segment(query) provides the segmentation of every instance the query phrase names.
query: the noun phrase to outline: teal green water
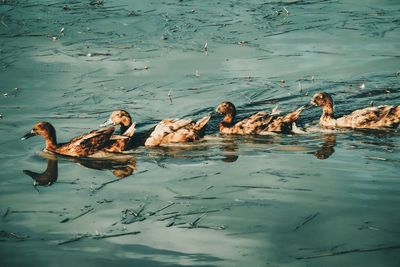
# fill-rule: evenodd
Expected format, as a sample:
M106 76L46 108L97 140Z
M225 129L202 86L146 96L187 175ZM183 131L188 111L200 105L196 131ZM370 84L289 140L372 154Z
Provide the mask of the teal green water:
M228 100L236 104L241 117L260 110L271 110L278 103L281 110L288 111L308 102L315 92L323 90L333 95L339 115L371 104L399 104L400 38L400 3L396 1L325 1L309 0L287 1L127 1L106 0L101 4L91 4L87 1L19 1L7 0L0 3L0 219L0 266L70 266L76 264L87 266L255 266L399 266L400 142L398 132L386 133L346 131L322 132L317 130L307 134L259 137L225 137L217 134L217 120L211 121L205 140L191 145L151 149L140 147L130 152L130 165L92 164L61 158L49 161L40 153L44 141L38 137L22 142L20 138L37 121L47 120L56 127L58 140L64 141L95 128L117 107L129 110L141 131L168 117L201 117L213 110L221 101ZM305 112L297 125L315 129L321 111L316 108ZM33 180L25 170L42 174L41 179L52 186L32 186ZM130 175L121 180L115 177L122 172ZM207 42L208 56L203 50ZM66 244L78 236L84 237ZM109 237L120 233L128 235Z

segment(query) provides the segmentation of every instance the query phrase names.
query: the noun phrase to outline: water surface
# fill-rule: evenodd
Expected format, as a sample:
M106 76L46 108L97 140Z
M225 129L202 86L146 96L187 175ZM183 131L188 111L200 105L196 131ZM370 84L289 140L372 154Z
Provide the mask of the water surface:
M338 115L372 104L399 104L400 4L396 1L325 1L311 0L289 1L113 1L28 1L7 0L0 3L0 114L0 169L0 261L2 266L68 266L75 264L90 266L244 266L399 266L400 140L398 133L345 131L324 132L318 130L308 134L258 137L226 137L217 134L217 120L212 120L205 140L192 145L149 149L140 147L130 152L129 164L80 162L60 157L47 159L41 152L43 140L37 137L23 142L19 140L36 121L47 120L56 127L58 140L63 141L95 128L107 118L113 109L122 108L130 111L141 132L166 117L201 117L213 110L221 101L228 100L237 105L240 117L261 110L270 110L278 104L282 111L289 111L308 102L315 92L323 90L333 94ZM321 110L313 109L305 112L298 125L315 128ZM41 181L36 187L31 176ZM109 237L120 233L128 235Z

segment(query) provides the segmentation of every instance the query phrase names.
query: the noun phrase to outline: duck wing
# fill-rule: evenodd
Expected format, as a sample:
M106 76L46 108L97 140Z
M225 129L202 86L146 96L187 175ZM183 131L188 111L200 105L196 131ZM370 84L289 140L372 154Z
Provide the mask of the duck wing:
M190 119L166 119L162 121L156 126L154 130L146 141L144 146L156 146L162 144L172 143L187 142L198 140L204 133L205 126L209 120L211 116L207 116L196 122Z
M110 137L109 143L111 143L104 149L108 152L113 152L120 153L129 149L134 134L136 130L136 125L134 122L125 132L119 135L115 135L115 134Z
M397 127L400 123L400 106L392 106L385 105L381 106L375 107L370 107L354 111L350 114L337 119L337 125L339 126L355 128L385 128L383 127L392 128Z
M285 115L281 116L274 117L272 121L266 128L263 132L273 132L286 133L290 133L292 130L292 126L295 121L299 118L300 114L304 111L305 107L303 106L296 110Z
M268 125L271 121L273 117L269 112L257 112L249 117L242 120L238 122L233 126L224 128L222 132L224 133L233 134L256 134L258 133L268 126Z
M115 129L114 127L106 127L108 128L103 128L96 130L90 132L74 138L69 142L58 147L56 152L62 154L77 157L84 157L92 154L100 150L109 144L110 138Z
M210 119L212 117L208 115L204 117L196 122L196 124L194 128L197 131L201 131L205 129L205 127Z

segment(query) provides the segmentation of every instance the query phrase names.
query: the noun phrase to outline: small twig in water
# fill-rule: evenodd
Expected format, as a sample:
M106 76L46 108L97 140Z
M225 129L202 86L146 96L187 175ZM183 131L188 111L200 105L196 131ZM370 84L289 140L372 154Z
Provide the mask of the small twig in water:
M138 231L134 231L132 232L121 233L115 234L106 235L94 236L91 238L95 239L102 239L106 238L117 237L129 235L136 235L142 232Z
M2 217L4 218L9 214L10 210L10 209L8 206Z
M102 183L99 187L92 189L92 193L95 193L105 187L105 186L115 182L121 181L121 179L116 179L108 182Z
M85 234L81 235L78 235L74 238L58 243L58 245L61 245L74 242L78 241L84 238L87 238L91 236L90 234Z
M339 251L330 253L326 253L308 256L297 257L296 259L311 259L325 257L334 256L352 253L359 253L370 252L387 250L400 249L400 245L392 245L394 246L380 247L375 248L359 249L355 249Z
M190 226L194 228L196 227L198 222L204 217L207 215L207 212L206 212L200 216L193 221L189 223Z
M14 238L19 240L23 240L29 238L29 236L25 235L21 235L13 233L14 232L9 232L2 230L0 232L0 238L4 238L2 237L9 238Z
M62 223L69 222L77 219L93 211L94 209L93 207L85 211L74 217L70 218L65 218L59 222Z
M319 212L318 212L314 214L312 214L306 217L304 221L293 230L296 231L303 226L315 218L319 215Z
M169 90L168 95L169 101L170 99L170 104L173 104L171 91L173 90Z
M266 186L261 186L243 185L232 185L231 187L243 188L258 189L267 189L278 190L282 189L287 190L304 191L312 191L311 189L303 188L286 188Z
M149 212L148 215L151 216L152 216L170 207L175 204L174 202L170 201L169 204L153 212Z
M290 12L284 7L283 8L286 12L286 13L288 16Z

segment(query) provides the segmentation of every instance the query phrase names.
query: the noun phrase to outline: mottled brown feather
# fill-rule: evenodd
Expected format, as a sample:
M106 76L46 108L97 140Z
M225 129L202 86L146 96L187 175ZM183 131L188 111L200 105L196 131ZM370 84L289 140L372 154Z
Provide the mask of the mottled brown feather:
M116 110L111 113L109 118L109 122L115 126L119 125L121 130L121 134L113 134L110 139L109 144L104 150L110 152L115 152L119 153L125 151L129 149L132 142L135 131L135 125L132 121L130 114L124 110Z
M296 110L283 116L279 116L272 114L268 112L258 112L236 123L234 121L236 114L236 108L232 103L228 102L222 102L217 108L216 110L218 113L225 114L224 120L219 124L219 129L221 133L228 134L236 134L243 135L250 134L261 135L268 134L272 132L281 133L290 133L292 130L292 124L296 121L303 110L303 107Z
M196 123L190 119L167 119L163 120L156 126L154 130L147 139L144 146L157 146L165 144L174 143L181 143L190 142L198 140L204 136L205 127L211 116L206 116L200 120Z
M108 143L111 136L114 131L114 127L103 128L98 130L91 131L90 133L79 136L74 138L67 143L61 144L57 144L55 128L48 122L37 122L33 127L31 131L32 135L40 135L44 137L46 143L45 150L64 155L75 157L85 157L90 155L104 148Z

